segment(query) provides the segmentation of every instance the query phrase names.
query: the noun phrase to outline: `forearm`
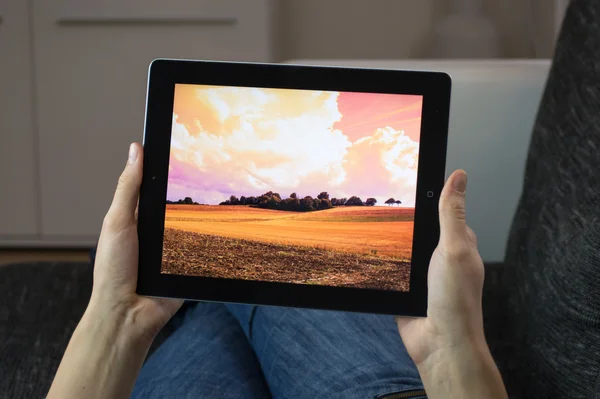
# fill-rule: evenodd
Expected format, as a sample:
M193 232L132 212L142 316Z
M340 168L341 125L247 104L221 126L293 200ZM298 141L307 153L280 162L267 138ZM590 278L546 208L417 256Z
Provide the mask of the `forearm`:
M69 343L58 370L47 398L127 398L131 395L131 391L149 348L151 340L137 336L130 327L132 322L131 315L121 314L117 311L108 313L90 305L76 329Z
M500 374L486 344L484 338L475 342L471 342L445 350L441 350L431 355L424 364L419 366L419 371L429 398L433 399L440 398L477 398L504 399L508 397Z

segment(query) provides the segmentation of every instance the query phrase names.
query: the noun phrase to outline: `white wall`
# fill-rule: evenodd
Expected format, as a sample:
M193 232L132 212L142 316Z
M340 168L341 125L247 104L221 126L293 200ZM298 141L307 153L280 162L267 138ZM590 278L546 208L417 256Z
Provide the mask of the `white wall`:
M428 51L430 45L430 32L452 6L453 1L415 0L281 0L277 3L279 7L279 59L391 59L436 57ZM500 34L501 57L510 58L549 58L553 50L555 21L554 16L555 9L551 0L483 0L485 13L494 23Z
M283 59L296 58L342 58L346 59L357 58L400 58L409 56L418 57L422 46L421 42L428 32L434 16L432 7L434 0L407 1L403 0L305 0L299 1L285 0L280 2L281 12L280 26L281 40L281 55Z

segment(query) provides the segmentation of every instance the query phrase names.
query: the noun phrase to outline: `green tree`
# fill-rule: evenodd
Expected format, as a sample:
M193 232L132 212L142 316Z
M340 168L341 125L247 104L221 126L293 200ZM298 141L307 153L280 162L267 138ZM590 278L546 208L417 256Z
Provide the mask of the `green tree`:
M329 194L326 192L322 192L316 197L319 199L327 199L328 201L329 197Z
M307 196L300 200L300 204L299 209L300 211L305 212L314 211L313 198L309 196Z
M322 210L328 209L332 208L332 204L330 200L329 199L321 198L319 204L319 209Z
M346 201L345 205L350 206L363 206L364 204L362 200L358 197L356 196L352 196Z
M278 196L272 195L274 196L271 196L267 203L267 208L271 209L276 210L278 209L281 202L281 198Z
M281 202L280 206L282 210L293 211L298 211L300 207L300 201L298 198L294 198L290 197Z

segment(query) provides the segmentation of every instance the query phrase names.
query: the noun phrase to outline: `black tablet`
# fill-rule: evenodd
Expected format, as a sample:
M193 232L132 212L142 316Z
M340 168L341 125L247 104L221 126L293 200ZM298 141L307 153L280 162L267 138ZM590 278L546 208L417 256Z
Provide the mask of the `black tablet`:
M428 263L439 238L438 199L444 182L451 80L445 73L161 59L153 61L149 69L144 145L144 173L139 202L139 273L137 291L141 295L211 301L315 308L419 316L426 315Z

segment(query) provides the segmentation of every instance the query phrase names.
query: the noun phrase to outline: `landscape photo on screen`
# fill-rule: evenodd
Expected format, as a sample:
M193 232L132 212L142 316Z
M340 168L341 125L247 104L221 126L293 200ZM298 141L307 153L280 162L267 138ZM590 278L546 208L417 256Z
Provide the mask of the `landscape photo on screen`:
M222 278L386 290L407 291L409 286L423 96L407 95L177 84L175 89L161 273Z

